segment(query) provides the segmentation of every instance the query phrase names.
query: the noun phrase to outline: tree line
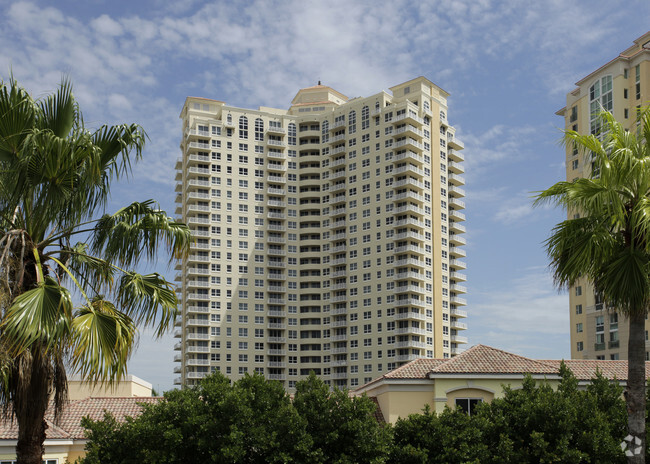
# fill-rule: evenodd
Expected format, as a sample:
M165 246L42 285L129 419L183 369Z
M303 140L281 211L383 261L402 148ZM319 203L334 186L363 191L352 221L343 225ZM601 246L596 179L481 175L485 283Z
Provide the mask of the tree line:
M376 405L370 398L349 396L347 392L331 388L314 375L298 383L292 400L279 383L265 380L261 375L248 375L233 383L219 373L206 377L198 386L167 392L160 403L143 405L143 414L120 423L108 413L102 420L83 419L88 435L87 454L80 464L209 462L216 463L413 463L625 463L625 455L621 444L627 434L627 416L622 387L598 374L586 388L579 388L577 378L563 365L560 370L561 380L557 387L526 377L521 388L504 387L504 396L478 405L468 414L460 409L447 408L438 414L425 407L422 413L399 419L395 425L380 422L374 415Z

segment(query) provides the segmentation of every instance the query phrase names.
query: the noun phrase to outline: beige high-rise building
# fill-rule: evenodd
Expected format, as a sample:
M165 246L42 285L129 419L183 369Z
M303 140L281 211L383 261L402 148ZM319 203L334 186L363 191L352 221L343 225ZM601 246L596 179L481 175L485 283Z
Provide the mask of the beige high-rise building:
M576 83L577 88L567 95L567 105L556 113L564 117L566 130L574 130L582 134L597 134L601 130L598 116L601 106L612 113L617 120L622 122L631 130L635 130L637 110L643 106L647 106L650 98L650 31L634 41L634 45L624 51L618 56ZM571 355L572 359L627 359L628 324L626 319L617 313L615 308L609 308L596 293L593 286L587 279L583 277L570 290L570 311ZM591 175L592 166L589 158L582 157L573 147L566 147L566 175L568 181ZM578 212L569 212L571 218ZM648 356L649 345L646 349L646 360Z
M263 107L256 109L237 108L220 101L188 97L181 113L183 135L177 169L177 214L190 226L195 239L190 256L177 264L183 315L177 322L176 384L189 385L216 369L234 379L255 371L282 382L289 391L312 370L331 385L354 388L416 358L450 357L460 352L467 339L461 335L465 329L464 242L463 146L448 123L447 92L421 76L371 96L350 98L327 86L319 85L299 90L288 110Z

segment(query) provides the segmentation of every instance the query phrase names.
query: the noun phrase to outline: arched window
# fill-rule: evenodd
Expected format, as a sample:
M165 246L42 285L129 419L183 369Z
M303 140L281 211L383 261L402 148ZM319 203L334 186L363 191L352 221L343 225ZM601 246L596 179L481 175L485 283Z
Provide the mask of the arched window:
M590 107L590 132L594 135L599 135L601 128L601 120L599 116L601 109L607 111L611 112L613 109L612 75L607 75L597 80L589 89Z
M255 140L258 141L263 141L264 139L264 123L262 119L260 118L256 118L255 123Z
M362 130L365 130L369 128L369 107L365 105L362 109L361 119L362 123Z
M356 132L356 113L353 109L349 114L348 121L348 133L351 134Z
M323 121L322 126L322 137L321 142L325 143L329 141L329 122L327 121Z
M243 116L240 116L239 121L239 137L243 139L247 139L248 137L248 121L247 117Z
M227 116L227 124L232 124L232 115L229 113Z
M296 127L295 123L289 123L288 128L288 145L291 145L295 146L296 144Z

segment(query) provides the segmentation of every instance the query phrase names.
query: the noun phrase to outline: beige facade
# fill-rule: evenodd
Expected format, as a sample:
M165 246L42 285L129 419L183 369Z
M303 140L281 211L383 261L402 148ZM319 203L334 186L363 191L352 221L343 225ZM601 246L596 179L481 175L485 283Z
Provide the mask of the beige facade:
M475 345L458 356L451 359L417 359L354 390L352 394L369 396L375 400L385 421L394 424L400 418L419 413L427 406L434 412L441 413L447 407L454 408L458 406L471 408L471 403L488 402L505 395L504 385L514 389L521 388L526 375L530 375L536 382L546 382L555 389L561 380L559 370L563 361L576 377L580 388L585 388L598 372L605 377L617 381L625 387L627 376L627 361L595 360L535 360L484 345ZM650 363L646 363L646 373L650 372Z
M68 400L73 401L90 397L148 397L152 396L152 384L132 375L128 375L123 379L110 385L96 384L85 382L78 378L73 378L68 380Z
M631 129L635 129L637 109L648 105L650 98L650 31L634 41L634 45L624 51L617 57L576 83L577 88L568 94L566 107L555 113L564 117L566 130L574 130L582 134L598 133L600 127L596 115L602 106ZM585 279L581 279L570 291L571 356L575 359L627 359L628 324L626 319L616 313L615 308L607 308L606 303L600 300L594 291L593 285ZM566 176L568 181L591 175L591 160L578 154L571 146L566 148ZM569 211L568 218L574 217L579 212Z
M468 341L461 333L466 329L464 257L463 147L448 122L447 93L422 76L368 97L350 99L330 87L319 85L299 90L288 110L261 107L257 110L232 107L220 101L188 97L180 115L183 124L182 155L177 164L177 215L190 226L195 239L190 256L177 264L183 316L177 321L176 384L189 385L216 369L234 379L257 371L291 389L312 370L332 386L356 387L415 358L452 357Z

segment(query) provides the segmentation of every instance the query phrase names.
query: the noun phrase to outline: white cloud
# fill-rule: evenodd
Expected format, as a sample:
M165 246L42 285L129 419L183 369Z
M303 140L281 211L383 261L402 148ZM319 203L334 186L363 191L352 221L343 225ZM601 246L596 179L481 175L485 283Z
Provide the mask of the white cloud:
M473 289L469 297L469 311L471 315L469 335L471 344L482 343L524 354L528 353L535 357L569 357L568 342L569 319L568 296L557 292L553 286L551 277L545 268L536 267L522 270L521 277L499 283L499 288L489 288ZM554 347L549 341L562 344Z

